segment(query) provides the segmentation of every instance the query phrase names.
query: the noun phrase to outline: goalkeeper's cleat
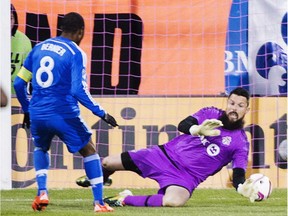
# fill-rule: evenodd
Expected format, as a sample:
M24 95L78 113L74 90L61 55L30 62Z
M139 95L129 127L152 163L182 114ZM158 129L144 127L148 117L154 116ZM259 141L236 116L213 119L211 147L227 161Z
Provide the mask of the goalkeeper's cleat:
M107 204L102 205L98 204L95 204L94 207L94 212L98 213L99 212L112 212L115 210Z
M118 194L118 195L110 197L104 198L104 202L108 204L109 206L116 207L123 207L125 205L124 200L127 196L133 196L132 192L131 191L126 189L126 190L123 191Z
M112 184L112 180L113 179L109 178L104 182L104 186L111 186Z
M42 192L40 196L36 196L32 204L32 208L35 212L36 210L39 211L44 211L48 205L49 204L49 200L48 196L46 192Z
M91 186L90 182L86 175L85 175L83 176L82 176L76 179L76 184L82 187L87 187Z
M90 182L86 175L85 175L83 176L82 176L76 179L76 184L82 187L87 187L91 186ZM110 186L112 184L112 180L113 179L109 178L103 183L105 187L106 186Z

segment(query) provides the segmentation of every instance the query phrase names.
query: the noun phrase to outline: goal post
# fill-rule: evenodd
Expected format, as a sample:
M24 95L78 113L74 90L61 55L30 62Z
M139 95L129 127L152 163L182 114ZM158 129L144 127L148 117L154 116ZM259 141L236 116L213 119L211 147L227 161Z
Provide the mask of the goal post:
M10 91L11 76L10 57L10 31L11 33L10 24L10 1L1 1L0 4L1 23L0 46L1 53L0 56L0 65L1 71L0 86L5 94L7 95L8 100L8 104L4 107L0 107L0 121L1 119L0 128L0 135L1 139L0 146L1 146L0 157L1 164L0 169L0 189L11 189L12 185L11 164L12 160L11 159L11 117L10 100L11 96Z

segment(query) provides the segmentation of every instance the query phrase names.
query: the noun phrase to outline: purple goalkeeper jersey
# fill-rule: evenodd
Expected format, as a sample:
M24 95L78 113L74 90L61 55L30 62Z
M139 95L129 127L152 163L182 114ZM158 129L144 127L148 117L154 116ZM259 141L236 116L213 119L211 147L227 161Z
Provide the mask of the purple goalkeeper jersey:
M241 168L246 170L248 161L249 143L246 135L243 129L231 130L224 129L223 127L218 127L222 134L213 137L186 135L188 134L183 134L175 138L164 145L165 150L172 161L178 166L187 171L190 175L194 177L194 184L199 184L205 180L208 177L223 169L221 168L231 162L233 168ZM224 112L224 111L214 107L208 107L200 110L192 116L198 120L199 126L205 119L218 119Z

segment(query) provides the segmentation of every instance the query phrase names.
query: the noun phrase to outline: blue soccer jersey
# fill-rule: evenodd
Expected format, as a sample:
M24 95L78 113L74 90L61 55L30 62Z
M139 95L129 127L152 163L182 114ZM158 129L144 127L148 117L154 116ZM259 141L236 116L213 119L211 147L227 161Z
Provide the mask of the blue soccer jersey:
M36 119L46 119L55 116L60 116L64 118L71 118L79 116L80 112L78 104L78 100L83 105L89 109L96 115L100 117L104 117L105 113L102 107L93 100L88 90L86 79L86 70L87 58L85 54L75 42L63 37L56 37L47 40L35 46L26 59L23 66L18 75L21 78L27 82L32 78L33 92L29 107L30 116L31 120ZM25 113L25 103L23 103L22 107Z

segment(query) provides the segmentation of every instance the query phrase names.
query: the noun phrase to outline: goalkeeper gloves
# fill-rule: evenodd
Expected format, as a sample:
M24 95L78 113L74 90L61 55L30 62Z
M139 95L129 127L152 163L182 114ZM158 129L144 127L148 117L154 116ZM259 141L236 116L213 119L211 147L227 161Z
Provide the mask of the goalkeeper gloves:
M216 136L220 135L220 130L214 128L216 128L224 125L222 123L220 120L214 119L206 119L202 124L198 125L192 125L189 130L190 134L195 135L212 136Z
M237 190L238 193L245 197L249 198L250 202L254 202L257 198L258 200L258 189L257 185L253 184L253 180L249 178L243 184L239 184Z
M22 129L23 127L25 130L25 128L29 129L30 127L30 116L29 112L25 112L27 113L24 113L24 117L22 125Z
M109 124L114 127L119 126L113 116L112 116L107 113L101 118L108 124Z

